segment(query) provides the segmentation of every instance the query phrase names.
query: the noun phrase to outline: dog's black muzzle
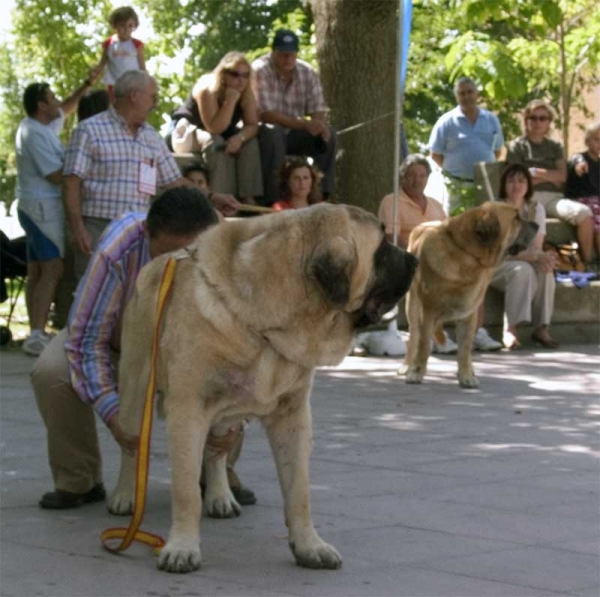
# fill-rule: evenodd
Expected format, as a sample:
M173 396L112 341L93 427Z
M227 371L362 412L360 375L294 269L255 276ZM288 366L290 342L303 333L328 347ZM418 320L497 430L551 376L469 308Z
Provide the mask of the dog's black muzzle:
M393 308L409 289L419 261L415 256L396 246L384 239L375 253L374 262L375 282L362 307L354 313L354 328L364 327L379 322L384 314Z
M536 235L539 228L538 223L523 220L520 229L519 234L513 244L508 249L508 254L513 256L527 249L527 248Z

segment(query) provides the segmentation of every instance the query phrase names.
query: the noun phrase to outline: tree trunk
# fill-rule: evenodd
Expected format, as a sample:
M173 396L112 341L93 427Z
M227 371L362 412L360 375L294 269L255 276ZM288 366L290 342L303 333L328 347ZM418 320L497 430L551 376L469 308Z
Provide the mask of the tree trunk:
M560 82L562 121L563 143L566 161L569 157L569 147L570 141L569 137L570 117L570 98L569 89L567 83L568 75L567 70L567 66L564 29L562 19L558 31L560 66Z
M358 129L338 135L337 184L335 198L338 202L358 205L376 214L381 197L393 190L394 162L394 116L397 79L396 55L397 51L397 0L309 0L316 29L316 46L321 78L332 124L338 131L389 114Z

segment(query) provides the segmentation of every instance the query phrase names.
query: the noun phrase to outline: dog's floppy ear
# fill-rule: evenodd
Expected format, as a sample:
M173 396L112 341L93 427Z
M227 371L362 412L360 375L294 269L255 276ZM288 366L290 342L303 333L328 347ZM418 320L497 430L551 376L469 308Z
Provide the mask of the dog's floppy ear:
M326 299L336 306L343 307L348 303L350 296L351 273L356 259L355 251L353 245L343 238L338 236L317 245L310 260L309 267L309 274L315 280L322 290Z
M501 233L501 228L500 221L497 215L490 211L485 211L479 218L475 219L474 232L475 237L480 244L485 247L492 246L499 240Z

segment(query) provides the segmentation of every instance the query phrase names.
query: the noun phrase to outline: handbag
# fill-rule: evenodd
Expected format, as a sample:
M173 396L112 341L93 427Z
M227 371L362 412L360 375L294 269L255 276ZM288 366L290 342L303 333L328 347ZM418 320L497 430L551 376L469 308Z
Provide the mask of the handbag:
M577 243L573 243L557 244L550 241L545 241L543 247L543 251L551 251L555 253L557 257L557 261L554 269L561 272L576 271L581 272L585 271L585 266L580 256Z

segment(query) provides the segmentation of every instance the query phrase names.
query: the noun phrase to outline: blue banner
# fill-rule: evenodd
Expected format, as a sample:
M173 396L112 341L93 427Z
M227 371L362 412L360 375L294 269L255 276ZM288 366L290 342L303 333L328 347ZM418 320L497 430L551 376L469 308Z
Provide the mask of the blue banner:
M400 0L400 9L402 16L402 29L400 33L402 37L400 49L401 50L400 67L400 87L402 95L404 95L405 83L407 68L408 56L410 40L411 23L412 17L412 0Z

